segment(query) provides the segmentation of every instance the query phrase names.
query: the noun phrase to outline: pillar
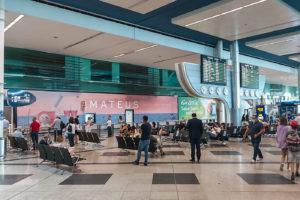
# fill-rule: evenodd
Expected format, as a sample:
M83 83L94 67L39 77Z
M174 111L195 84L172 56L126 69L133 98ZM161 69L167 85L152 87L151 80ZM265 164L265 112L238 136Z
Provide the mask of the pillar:
M112 63L112 82L119 83L120 83L120 67L119 63Z
M300 66L299 64L298 71L298 96L300 102Z
M0 0L0 138L4 137L3 136L3 121L4 99L4 33L5 19L4 0ZM0 145L2 144L1 142Z
M223 57L223 41L221 40L219 40L215 49L214 50L214 56L222 59ZM222 110L222 102L219 100L216 101L217 105L216 107L217 109L216 108L217 116L217 122L222 123L223 121L223 117L222 119L223 113L221 113L226 111ZM224 113L227 114L229 113Z
M232 61L232 75L231 73L232 81L232 113L231 111L232 117L232 121L233 125L238 126L242 125L241 124L240 113L240 76L239 49L238 41L233 41L233 42L230 47L230 53Z

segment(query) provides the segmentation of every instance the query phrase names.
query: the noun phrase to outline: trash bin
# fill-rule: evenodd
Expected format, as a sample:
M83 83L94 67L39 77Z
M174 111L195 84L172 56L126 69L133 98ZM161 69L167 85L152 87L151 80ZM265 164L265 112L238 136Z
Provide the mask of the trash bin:
M0 158L4 158L6 155L6 149L7 151L6 146L6 138L1 137L0 140Z

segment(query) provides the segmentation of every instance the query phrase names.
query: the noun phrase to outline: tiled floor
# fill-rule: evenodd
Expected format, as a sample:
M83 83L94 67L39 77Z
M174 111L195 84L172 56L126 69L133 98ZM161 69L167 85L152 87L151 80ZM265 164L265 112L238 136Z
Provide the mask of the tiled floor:
M208 148L202 149L201 163L189 163L190 155L189 143L174 144L170 142L165 143L164 151L169 153L164 156L150 154L148 167L142 165L136 166L132 164L136 157L136 151L130 149L128 153L118 149L115 138L109 138L102 142L103 147L79 144L74 149L87 159L82 161L77 165L82 172L76 175L66 171L62 176L60 170L50 163L46 163L38 167L35 165L42 160L31 154L19 156L15 153L9 152L5 162L0 162L0 200L33 199L39 200L52 199L64 200L91 199L109 200L160 199L184 200L197 199L214 200L257 199L261 200L278 199L299 199L300 193L300 178L296 178L295 185L290 180L290 172L285 168L283 172L279 170L280 160L280 150L276 148L275 138L262 138L263 144L261 148L264 155L264 160L255 164L251 164L252 152L252 147L249 143L227 142L226 146L220 143L212 145ZM9 177L4 175L15 175ZM141 160L143 163L144 155Z

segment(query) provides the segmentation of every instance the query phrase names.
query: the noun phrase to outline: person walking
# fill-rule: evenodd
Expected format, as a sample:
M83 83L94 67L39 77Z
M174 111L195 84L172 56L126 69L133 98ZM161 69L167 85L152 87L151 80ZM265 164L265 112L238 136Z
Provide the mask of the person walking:
M57 134L58 135L62 135L61 124L62 121L61 120L59 117L60 116L57 116L52 125L52 126L54 129L54 141L56 141Z
M32 119L32 123L30 125L30 131L33 144L33 150L37 149L36 148L37 143L38 145L38 136L40 128L40 124L36 121L36 117L33 117Z
M148 164L148 153L150 142L150 135L152 130L152 126L148 123L148 116L143 116L143 124L141 126L141 138L139 144L137 158L134 162L134 164L139 165L139 163L141 156L141 152L144 151L145 153L145 158L144 165L147 166Z
M288 151L286 141L286 136L289 130L289 126L287 124L287 119L284 117L283 116L280 120L280 124L277 128L277 136L276 134L277 147L281 149L282 156L281 157L281 161L280 170L283 171L284 163L285 163L285 159L287 156ZM288 166L289 166L288 162L287 165Z
M299 125L297 121L293 120L290 124L292 129L289 131L286 137L286 142L288 150L288 161L291 168L292 175L291 176L291 181L293 181L295 180L295 176L300 176L299 173L300 152L300 134L298 131L298 125ZM296 164L296 175L295 172L295 162Z
M68 135L68 136L70 147L74 147L74 138L76 127L76 126L74 122L74 118L72 117L69 118L69 122L66 127L66 128Z
M256 162L263 159L263 156L261 151L259 147L261 140L261 136L265 131L265 129L263 125L258 119L256 115L254 115L253 114L252 119L244 134L243 138L246 138L248 134L249 133L251 137L251 140L254 151L253 156L252 163L256 163ZM258 161L257 159L257 154L259 157Z
M108 137L111 137L112 135L112 126L111 128L112 123L111 119L111 115L108 115L108 119L106 123L108 135Z
M197 117L196 113L193 113L192 115L192 119L189 120L186 127L189 131L189 135L191 148L191 162L195 162L195 147L196 145L197 153L197 162L200 162L201 155L200 144L201 139L203 132L203 125L201 120L197 119Z

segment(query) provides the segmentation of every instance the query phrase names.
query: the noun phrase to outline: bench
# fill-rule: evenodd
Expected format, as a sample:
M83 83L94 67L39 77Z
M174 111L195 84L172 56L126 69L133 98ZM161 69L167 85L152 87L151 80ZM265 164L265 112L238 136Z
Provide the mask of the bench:
M26 140L23 138L16 137L10 136L8 136L8 140L10 141L10 146L13 148L17 149L21 149L23 151L29 150L28 144Z
M37 166L37 167L40 165L44 162L50 162L56 165L60 165L61 164L69 166L66 170L62 170L62 175L67 170L71 168L75 168L77 163L81 160L83 160L82 157L81 159L79 154L78 153L78 157L71 157L71 155L68 149L64 148L54 147L47 145L42 145L40 144L36 146L39 151L40 157L42 160Z

